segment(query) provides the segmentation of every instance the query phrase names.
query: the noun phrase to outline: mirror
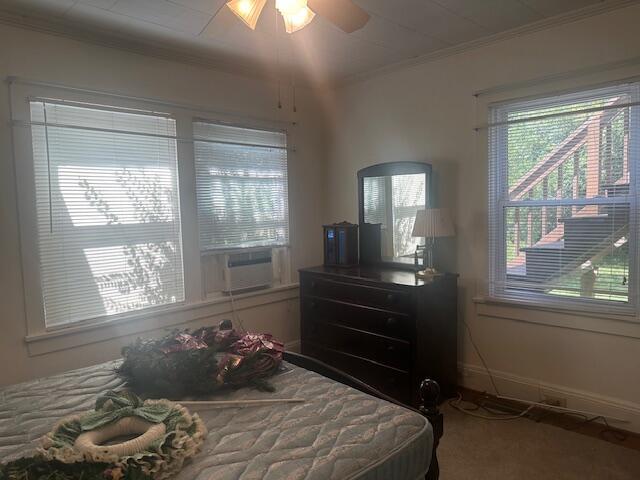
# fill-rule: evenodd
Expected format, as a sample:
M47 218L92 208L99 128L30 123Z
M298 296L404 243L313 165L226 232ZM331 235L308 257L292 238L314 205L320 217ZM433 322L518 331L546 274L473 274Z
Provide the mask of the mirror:
M431 175L431 165L417 162L393 162L366 167L358 172L359 198L360 246L361 263L385 263L401 266L422 268L422 256L417 265L415 254L417 247L425 244L424 237L413 237L412 233L417 211L430 207Z

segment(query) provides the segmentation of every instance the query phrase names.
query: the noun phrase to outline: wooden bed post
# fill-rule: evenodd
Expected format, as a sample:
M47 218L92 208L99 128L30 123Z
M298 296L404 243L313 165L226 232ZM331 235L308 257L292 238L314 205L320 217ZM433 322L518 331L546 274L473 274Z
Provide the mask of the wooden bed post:
M432 426L434 438L433 441L433 448L431 454L431 461L428 473L425 477L425 480L437 480L439 477L439 466L437 456L437 450L440 439L443 434L443 415L439 411L438 406L438 402L440 394L440 387L436 381L428 379L421 381L420 390L420 394L422 403L420 407L420 412L428 419Z

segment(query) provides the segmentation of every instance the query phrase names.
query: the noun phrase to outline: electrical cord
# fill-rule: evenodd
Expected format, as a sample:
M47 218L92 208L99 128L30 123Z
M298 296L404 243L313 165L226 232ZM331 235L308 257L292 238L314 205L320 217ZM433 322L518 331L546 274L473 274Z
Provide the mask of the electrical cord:
M462 320L467 332L468 336L473 347L476 353L480 359L482 363L484 368L488 375L496 395L499 396L500 394L498 389L494 378L485 360L473 338L471 330L464 317Z
M625 441L628 437L628 434L615 428L611 427L606 417L601 415L595 415L597 416L589 417L583 416L584 420L580 423L576 425L569 427L564 427L566 430L573 431L577 430L582 427L588 424L599 421L599 420L603 422L605 426L599 433L602 438L607 439L607 435L611 435L616 441L621 442ZM564 413L563 415L571 416L571 413Z
M230 290L229 292L228 292L231 303L232 315L232 320L239 326L243 333L247 333L247 331L244 325L236 308L235 301L233 294Z
M546 408L543 403L533 403L519 413L511 414L504 414L488 407L482 403L472 402L465 402L476 408L463 407L462 402L462 395L458 392L456 399L452 399L448 402L451 407L467 415L488 420L513 420L521 418L528 418L529 415L535 408L542 409ZM548 416L555 414L561 416L572 417L580 417L584 420L576 425L569 427L562 427L572 432L588 424L601 420L605 426L598 434L605 440L607 435L611 435L616 440L620 442L624 441L628 438L627 434L610 426L606 417L602 415L595 415L591 417L577 412L566 411L560 412L552 410L546 410L546 414L536 419L531 418L537 422ZM464 318L462 320L468 335L469 339L487 374L497 397L500 397L500 393L492 373L488 367L488 365L474 339L470 327ZM491 415L486 415L476 412L482 409Z
M601 415L597 415L590 417L584 414L567 411L560 412L553 410L544 410L543 415L535 415L534 410L545 409L544 405L540 404L532 404L523 410L514 414L502 412L486 405L485 402L493 400L490 397L486 396L479 401L467 401L462 399L462 394L458 392L457 398L449 400L448 404L456 410L466 415L491 421L498 420L513 420L524 418L540 423L546 418L555 415L561 417L573 418L578 417L581 421L573 425L556 425L568 431L574 431L578 430L586 425L599 421L603 422L605 426L597 434L605 440L611 441L611 437L617 442L623 442L628 438L628 434L615 428L611 427L606 417ZM500 405L501 408L512 408L506 405ZM479 410L484 410L488 414L478 413Z
M533 404L518 414L503 414L477 403L471 402L465 402L477 407L475 408L465 408L462 404L463 401L462 396L459 392L457 398L449 401L449 405L453 408L467 415L487 420L513 420L525 417L528 413L536 407ZM485 410L490 413L487 415L476 412L481 409Z

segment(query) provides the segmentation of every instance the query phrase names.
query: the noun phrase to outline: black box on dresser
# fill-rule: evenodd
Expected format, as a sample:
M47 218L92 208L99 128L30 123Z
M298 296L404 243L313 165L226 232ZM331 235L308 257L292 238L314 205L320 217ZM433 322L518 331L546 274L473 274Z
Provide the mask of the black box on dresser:
M335 267L319 266L300 270L301 306L301 348L303 354L316 358L357 378L406 404L418 406L418 388L422 379L431 378L440 384L444 398L455 394L457 379L457 274L439 274L426 279L418 279L412 271L376 266Z

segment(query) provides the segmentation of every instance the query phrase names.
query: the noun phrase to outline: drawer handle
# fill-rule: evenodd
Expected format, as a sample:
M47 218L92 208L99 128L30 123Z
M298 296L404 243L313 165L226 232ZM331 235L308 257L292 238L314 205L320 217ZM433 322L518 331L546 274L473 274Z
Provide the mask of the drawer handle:
M317 285L315 281L311 281L310 285L311 289L315 289Z
M395 295L391 294L387 294L386 297L387 302L391 304L395 303L395 299L396 299Z
M391 345L388 345L386 348L387 351L391 353L395 352L395 346Z
M397 325L397 319L393 317L389 317L386 321L386 325L389 327L393 327Z
M310 308L315 310L317 307L317 303L315 301L311 301L313 302L310 302Z

